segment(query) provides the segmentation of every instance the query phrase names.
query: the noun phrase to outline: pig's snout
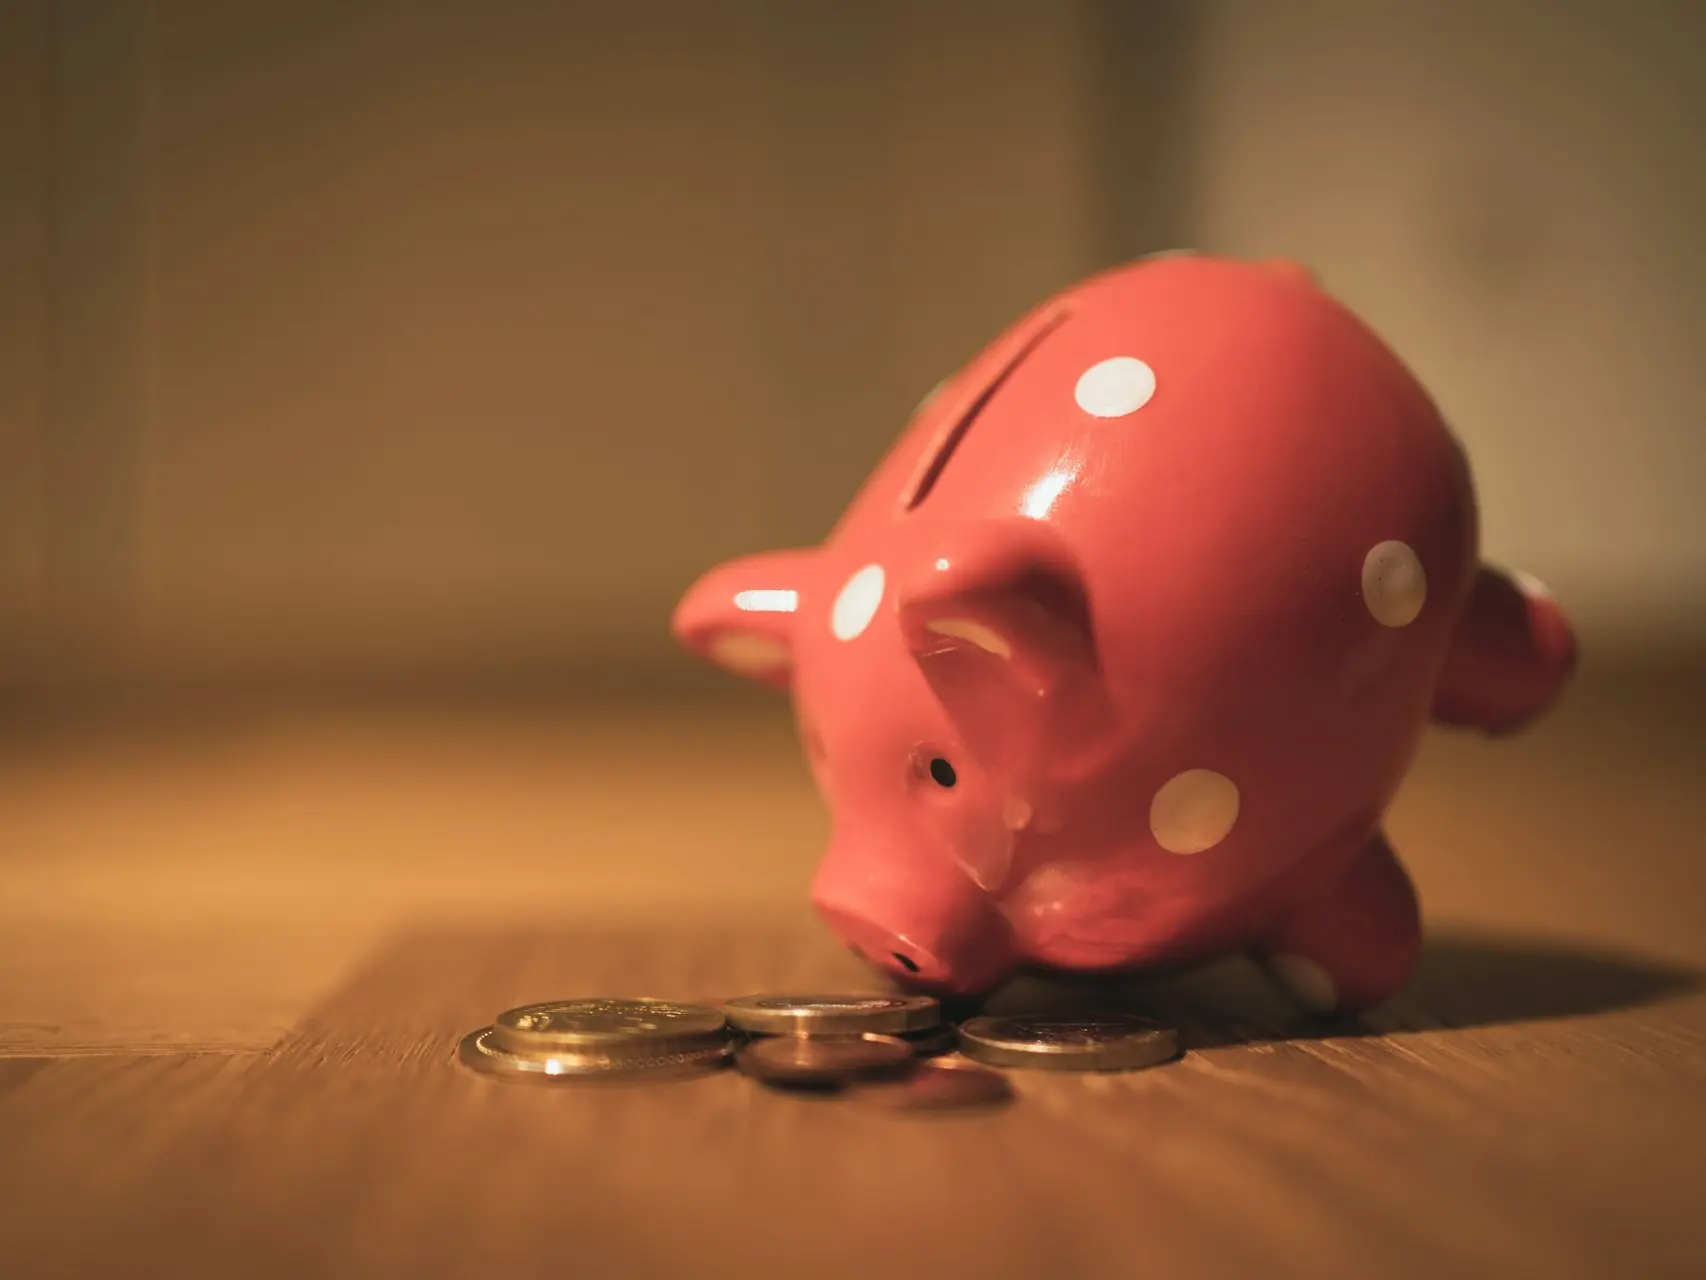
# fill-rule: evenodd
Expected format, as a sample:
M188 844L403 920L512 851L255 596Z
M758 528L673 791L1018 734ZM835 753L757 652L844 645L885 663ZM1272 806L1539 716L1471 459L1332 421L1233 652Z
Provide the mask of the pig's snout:
M1016 965L1012 936L1006 921L987 894L951 865L881 865L852 853L831 852L820 869L813 888L813 904L839 940L904 987L943 994L972 995L990 992L1011 975Z

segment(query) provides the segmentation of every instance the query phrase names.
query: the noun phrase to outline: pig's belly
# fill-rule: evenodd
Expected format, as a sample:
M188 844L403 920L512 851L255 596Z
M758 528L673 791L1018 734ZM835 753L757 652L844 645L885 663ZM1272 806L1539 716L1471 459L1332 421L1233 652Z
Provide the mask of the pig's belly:
M1025 965L1068 972L1100 972L1134 970L1165 970L1189 967L1252 947L1264 931L1253 914L1249 920L1194 921L1165 928L1141 917L1109 915L1086 916L1040 929L1015 920L1016 949Z
M1179 891L1159 892L1153 883L1103 867L1056 864L1039 868L1001 906L1012 930L1015 949L1026 965L1078 972L1189 967L1256 946L1325 884L1341 873L1367 841L1373 827L1360 820L1356 827L1315 848L1274 860L1283 869L1260 881L1211 895Z

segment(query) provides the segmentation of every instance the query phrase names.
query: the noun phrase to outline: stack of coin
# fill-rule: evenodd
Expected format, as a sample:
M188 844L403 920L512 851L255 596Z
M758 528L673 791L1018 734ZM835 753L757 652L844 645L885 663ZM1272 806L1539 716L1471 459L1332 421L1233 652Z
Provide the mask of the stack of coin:
M492 1026L470 1034L460 1044L459 1057L464 1064L483 1073L526 1079L574 1078L693 1073L727 1063L734 1047L725 1016L711 1007L649 999L588 998L527 1005L501 1013Z
M839 1089L868 1078L903 1073L918 1057L952 1048L951 1029L943 1029L939 1002L927 996L863 994L833 995L747 995L726 1002L723 1008L732 1026L747 1038L736 1059L742 1071L767 1084L787 1088Z

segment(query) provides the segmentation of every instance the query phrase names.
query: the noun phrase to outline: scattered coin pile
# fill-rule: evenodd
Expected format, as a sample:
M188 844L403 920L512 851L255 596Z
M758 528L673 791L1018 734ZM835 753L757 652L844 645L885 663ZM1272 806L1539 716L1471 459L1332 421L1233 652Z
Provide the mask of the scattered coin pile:
M847 995L753 995L730 1000L720 1008L652 999L589 998L528 1005L499 1014L492 1025L465 1036L458 1051L461 1063L484 1074L523 1080L671 1078L706 1073L734 1062L742 1073L772 1088L844 1092L875 1105L901 1110L997 1105L1013 1097L1005 1077L991 1067L1060 1070L1133 1070L1166 1062L1178 1055L1176 1032L1163 1024L1127 1013L974 1017L957 1026L944 1021L938 1001L924 996L851 994Z

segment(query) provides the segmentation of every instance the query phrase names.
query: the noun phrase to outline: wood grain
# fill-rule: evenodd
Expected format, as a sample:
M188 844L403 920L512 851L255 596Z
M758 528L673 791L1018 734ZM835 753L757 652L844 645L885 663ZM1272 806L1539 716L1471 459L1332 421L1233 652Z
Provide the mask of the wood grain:
M1528 1019L1519 980L1501 1008L1497 992L1467 991L1468 1028L1450 1028L1452 981L1480 986L1468 944L1443 941L1447 986L1382 1035L1294 1023L1244 969L1149 991L1145 1005L1189 1017L1191 1050L1178 1064L1128 1076L1077 1078L1015 1074L1020 1101L1005 1114L923 1121L767 1092L735 1073L657 1086L527 1088L469 1076L452 1064L455 1039L501 1007L554 993L616 991L700 998L755 989L847 983L859 975L810 928L754 925L618 930L428 932L399 942L355 977L272 1056L57 1060L0 1101L6 1238L22 1274L119 1274L121 1259L171 1259L173 1274L471 1275L568 1259L585 1275L816 1273L1127 1275L1153 1267L1223 1275L1258 1268L1275 1275L1682 1275L1701 1238L1695 1218L1706 1121L1701 1052L1706 1002L1696 993L1653 1010L1560 1018L1555 1003ZM1504 943L1507 965L1547 967L1548 953Z
M802 891L822 825L781 717L694 713L300 722L210 738L81 737L0 749L0 795L21 818L0 866L0 1014L13 1056L0 1058L0 1275L482 1276L521 1269L605 1276L852 1274L1125 1277L1163 1270L1185 1275L1661 1277L1695 1275L1706 1238L1697 1207L1706 1176L1706 1006L1698 687L1669 678L1587 689L1549 725L1520 741L1431 741L1393 821L1434 920L1421 970L1401 999L1363 1021L1323 1024L1301 1018L1242 960L1168 980L1097 987L1027 980L1000 994L998 1008L1110 1002L1154 1010L1183 1027L1188 1052L1175 1064L1130 1075L1078 1078L1015 1072L1018 1102L1000 1113L922 1119L769 1092L733 1072L657 1086L522 1087L470 1075L452 1061L456 1038L516 1002L592 992L706 999L791 986L870 985L806 914ZM129 1021L82 1040L20 1029L19 1009L63 1007L62 1024L99 1025L103 997L134 992ZM96 868L117 878L104 889L82 882Z

